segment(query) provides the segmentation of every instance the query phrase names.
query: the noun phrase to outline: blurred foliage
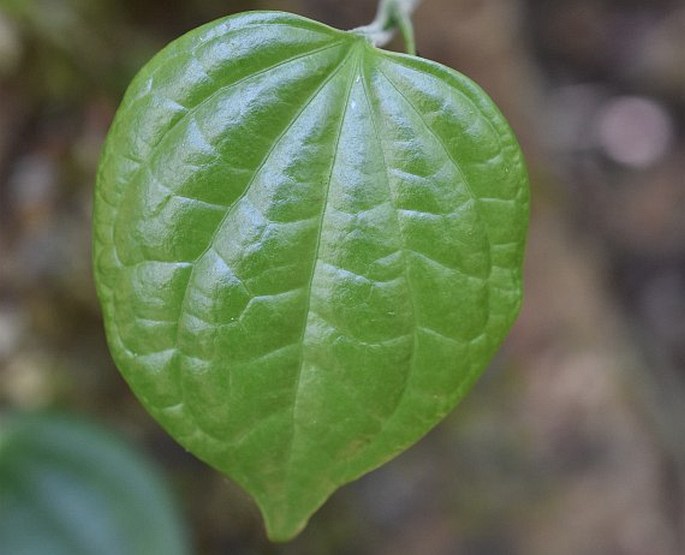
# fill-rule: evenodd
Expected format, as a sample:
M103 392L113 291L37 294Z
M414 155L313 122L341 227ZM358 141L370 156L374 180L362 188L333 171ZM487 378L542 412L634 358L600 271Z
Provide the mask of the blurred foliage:
M89 422L58 414L14 415L0 422L0 545L4 552L14 555L127 555L135 553L151 555L184 555L189 553L185 529L158 470L130 448L99 427Z

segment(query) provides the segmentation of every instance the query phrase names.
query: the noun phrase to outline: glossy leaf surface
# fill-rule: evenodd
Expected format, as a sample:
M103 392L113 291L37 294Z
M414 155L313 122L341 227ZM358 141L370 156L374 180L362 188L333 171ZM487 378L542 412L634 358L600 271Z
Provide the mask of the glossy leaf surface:
M520 151L508 126L486 94L464 76L433 62L376 49L364 38L299 17L275 12L254 12L222 19L191 32L164 49L136 76L116 116L101 162L95 204L95 271L111 350L119 368L144 405L182 445L241 484L260 504L271 539L289 540L337 487L378 466L417 441L454 407L493 355L517 315L521 297L521 267L528 214L528 185Z
M189 551L184 529L165 485L147 461L104 429L82 421L53 414L49 415L13 417L0 423L0 552L13 555L187 555Z

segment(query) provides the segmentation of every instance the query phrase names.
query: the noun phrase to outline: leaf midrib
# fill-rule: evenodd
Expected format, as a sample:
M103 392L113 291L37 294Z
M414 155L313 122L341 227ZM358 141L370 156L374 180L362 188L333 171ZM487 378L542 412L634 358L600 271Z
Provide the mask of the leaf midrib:
M359 62L362 42L358 40L351 48L349 52L338 68L332 74L327 81L328 82L352 61L356 62L350 66L354 69L348 77L349 83L341 110L340 122L333 148L333 153L330 170L325 186L321 215L319 219L317 234L313 255L313 260L308 283L306 287L306 303L304 315L304 324L301 336L299 340L300 350L300 356L297 366L291 414L291 435L288 442L288 450L286 454L287 465L283 477L285 484L291 472L294 459L293 452L297 427L296 422L296 416L302 381L303 368L305 361L305 340L308 328L311 304L311 292L317 266L319 262L319 253L332 179L338 158L339 148L352 90L354 83L354 74L358 72ZM357 54L353 61L353 54Z
M408 257L407 255L408 249L398 214L397 200L390 183L390 173L384 146L380 136L376 119L376 109L373 104L369 90L372 86L365 71L362 77L362 86L375 139L382 158L385 181L387 187L389 200L393 210L402 253L403 276L407 287L413 322L412 341L412 347L409 362L409 367L401 390L391 413L385 418L381 428L375 435L372 443L367 448L378 441L387 427L390 421L394 418L405 395L415 367L416 354L418 347L418 319L417 305L409 273Z

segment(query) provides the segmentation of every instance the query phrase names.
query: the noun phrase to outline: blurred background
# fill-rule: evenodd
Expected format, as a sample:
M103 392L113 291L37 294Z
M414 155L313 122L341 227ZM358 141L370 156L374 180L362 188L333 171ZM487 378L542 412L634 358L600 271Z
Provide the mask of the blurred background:
M58 410L102 423L153 462L168 483L196 554L505 555L682 555L685 551L685 3L674 0L424 0L415 17L419 53L468 74L488 91L511 122L525 150L532 181L533 207L526 270L526 299L522 314L504 348L471 394L446 421L398 459L335 494L294 543L276 546L267 543L256 506L234 485L184 452L143 412L114 367L106 347L90 269L90 225L93 184L101 144L126 86L137 70L165 43L205 21L246 9L289 10L344 29L368 23L375 13L376 0L184 0L0 0L0 415L19 414L45 409Z

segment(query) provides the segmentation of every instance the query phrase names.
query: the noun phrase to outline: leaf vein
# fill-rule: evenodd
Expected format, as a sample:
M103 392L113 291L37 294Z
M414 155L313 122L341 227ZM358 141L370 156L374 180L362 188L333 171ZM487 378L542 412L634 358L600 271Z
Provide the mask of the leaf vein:
M479 198L475 193L460 163L454 157L450 150L444 142L441 136L428 124L423 115L414 104L400 89L388 75L378 65L378 71L404 101L407 106L417 115L418 119L424 127L436 141L440 146L459 175L468 195L474 203L476 208L475 212L487 238L487 244L488 274L492 274L492 242L486 220L479 207Z
M184 313L188 298L188 292L193 279L197 262L213 247L217 237L226 221L230 218L241 201L248 193L262 169L266 165L280 143L290 130L297 122L308 108L315 100L328 83L338 74L345 65L353 50L351 50L333 71L328 74L314 91L305 101L300 109L299 109L285 128L273 142L260 164L256 169L247 185L239 198L235 200L233 204L226 213L216 228L204 252L199 255L195 261L188 280L185 286L184 291L180 305L181 309L178 320L179 324L177 328L175 344L180 355L184 354L179 344L180 330L180 322ZM298 383L299 381L299 369L298 371Z
M409 295L408 296L414 321L412 336L412 346L409 361L409 367L402 386L390 415L386 416L374 438L376 440L382 435L388 424L395 416L407 392L411 378L415 370L416 354L418 350L418 337L417 333L418 321L417 303L411 283L409 272L406 241L402 230L402 226L398 214L397 200L390 184L390 172L386 154L376 120L375 110L368 90L369 86L368 77L365 72L362 78L362 87L375 137L382 159L389 199L392 206L400 241L402 248L401 253L403 261L403 273Z
M301 346L300 359L297 368L297 374L295 379L294 394L291 417L291 436L286 457L288 464L285 474L286 478L292 468L292 458L295 435L297 406L301 387L304 359L304 341L308 327L308 316L311 309L311 290L315 276L324 223L333 174L337 161L337 155L346 117L354 79L350 79L350 83L347 90L341 114L339 127L333 149L334 154L324 193L321 215L319 219L317 236L313 256L312 267L309 282L306 288L308 293L305 311L305 322L299 342ZM356 49L352 48L331 77L339 73L348 63Z

